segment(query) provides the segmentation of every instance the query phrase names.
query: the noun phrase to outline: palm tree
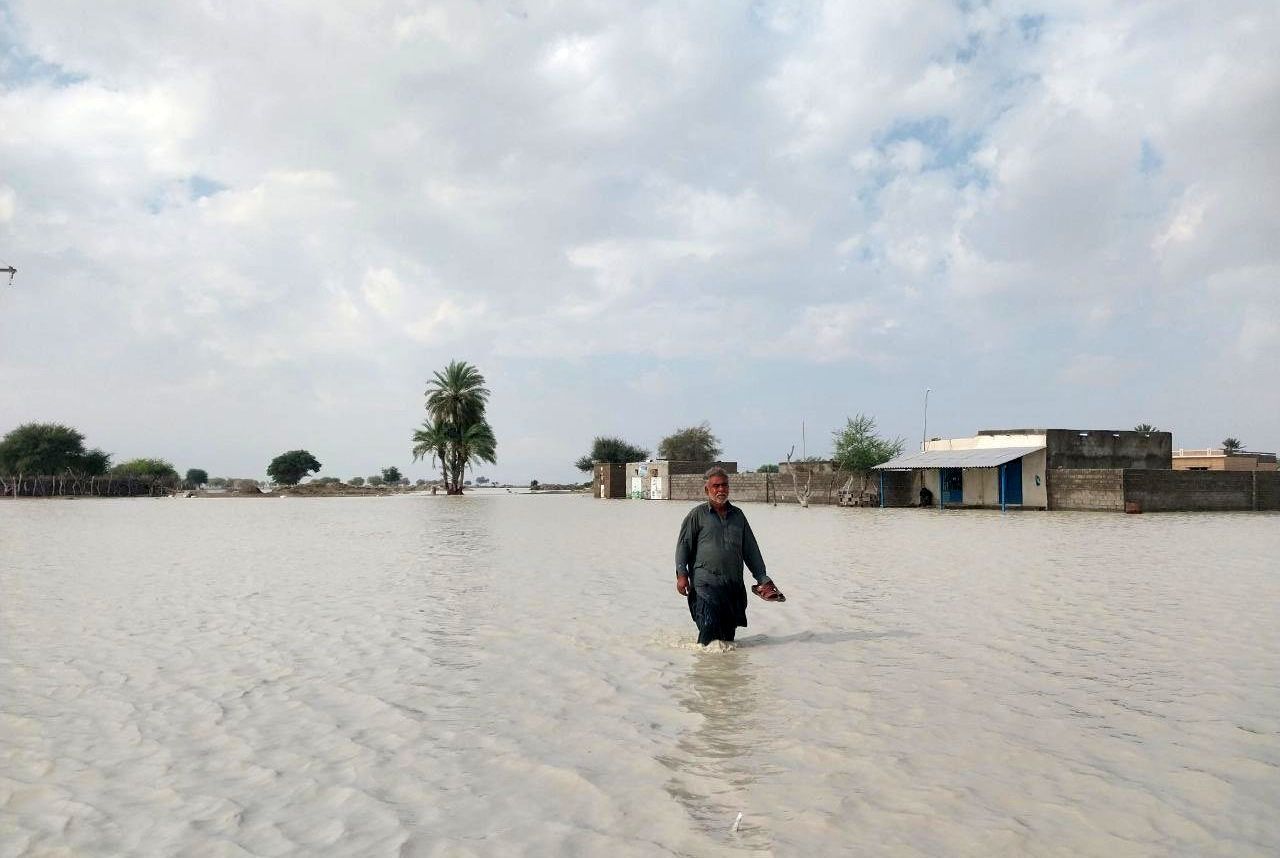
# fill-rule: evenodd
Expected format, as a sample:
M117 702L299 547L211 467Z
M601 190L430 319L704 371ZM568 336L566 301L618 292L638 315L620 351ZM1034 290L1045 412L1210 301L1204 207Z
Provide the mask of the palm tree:
M423 428L414 431L412 452L414 461L430 456L434 465L438 461L442 469L442 476L447 492L449 488L448 452L450 445L450 436L447 424L442 421L429 421L424 421Z
M1237 439L1233 437L1228 437L1222 441L1223 452L1229 456L1240 452L1243 447L1242 443Z
M429 420L414 435L414 460L426 455L440 461L447 494L461 494L465 470L468 465L481 462L496 463L496 442L492 429L484 418L489 394L484 377L477 368L463 361L454 360L443 371L434 373L425 393Z
M456 425L466 425L482 418L490 391L484 387L485 379L477 368L463 361L454 360L443 371L434 373L426 391L426 409L432 418Z
M1135 426L1133 431L1145 433L1149 433L1159 431L1155 426L1147 423L1140 423Z
M486 421L482 421L470 424L463 428L458 438L456 459L457 471L454 475L454 486L460 489L463 482L465 466L483 463L496 464L496 441L492 429Z

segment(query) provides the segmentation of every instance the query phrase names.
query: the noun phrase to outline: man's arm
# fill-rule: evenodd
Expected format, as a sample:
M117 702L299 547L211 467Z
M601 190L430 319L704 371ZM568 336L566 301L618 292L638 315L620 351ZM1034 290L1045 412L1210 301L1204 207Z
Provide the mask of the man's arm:
M695 523L696 508L684 519L677 539L675 560L676 564L676 591L682 595L687 595L689 591L691 571L690 567L694 560L697 537Z
M752 575L759 584L771 583L771 578L767 575L765 563L749 523L744 518L743 525L743 560Z

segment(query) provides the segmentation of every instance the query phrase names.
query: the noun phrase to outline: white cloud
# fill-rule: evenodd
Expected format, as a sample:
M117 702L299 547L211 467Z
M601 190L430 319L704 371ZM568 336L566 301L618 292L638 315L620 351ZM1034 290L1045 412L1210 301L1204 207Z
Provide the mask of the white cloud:
M1177 403L1232 371L1257 405L1221 404L1255 422L1232 430L1266 444L1277 406L1267 367L1278 359L1275 224L1280 218L1279 10L1259 4L1042 3L1031 17L1017 4L910 3L599 6L591 2L532 7L467 2L226 6L189 3L110 7L46 0L11 4L16 52L39 61L0 85L0 110L16 120L0 136L0 262L20 268L19 283L4 293L9 355L0 422L76 407L122 433L151 432L162 455L175 399L209 400L207 420L186 432L235 437L238 414L268 414L284 435L323 406L341 470L367 471L362 416L405 394L412 412L428 371L458 356L526 380L505 386L521 469L550 479L561 454L529 433L553 378L562 414L626 414L636 395L718 402L724 414L758 392L754 380L789 362L852 379L848 389L893 432L898 389L961 367L977 387L957 421L978 426L1005 401L1096 414L1089 381L1136 367L1165 374L1139 387ZM1078 397L1062 405L1043 367L1058 366ZM43 337L56 326L79 332L73 344L50 355ZM256 440L230 442L227 469L241 470ZM1190 432L1207 419L1199 408L1180 416ZM386 461L406 430L388 425ZM86 381L84 366L111 366L112 374ZM706 362L733 370L706 381Z

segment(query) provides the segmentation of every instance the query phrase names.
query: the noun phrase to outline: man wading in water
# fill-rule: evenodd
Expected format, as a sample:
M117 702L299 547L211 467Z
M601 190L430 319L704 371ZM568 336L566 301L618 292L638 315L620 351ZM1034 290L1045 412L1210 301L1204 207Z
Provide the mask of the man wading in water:
M744 562L758 583L751 590L767 601L786 601L766 573L765 564L750 526L741 510L728 502L729 488L727 473L718 466L706 471L704 489L709 501L692 509L682 523L676 547L676 590L687 599L691 615L699 631L698 643L704 645L716 640L733 642L738 626L746 627L746 594L742 573Z

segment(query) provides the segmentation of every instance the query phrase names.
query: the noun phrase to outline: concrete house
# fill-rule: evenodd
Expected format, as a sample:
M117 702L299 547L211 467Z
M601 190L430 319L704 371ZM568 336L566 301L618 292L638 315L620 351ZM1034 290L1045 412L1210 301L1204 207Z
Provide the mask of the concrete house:
M876 467L880 472L907 471L913 474L912 497L920 497L920 488L927 488L935 505L951 507L1052 509L1062 506L1053 486L1055 472L1080 469L1171 469L1172 434L1167 432L1049 429L984 429L970 438L939 439L927 442L923 451L899 456Z

